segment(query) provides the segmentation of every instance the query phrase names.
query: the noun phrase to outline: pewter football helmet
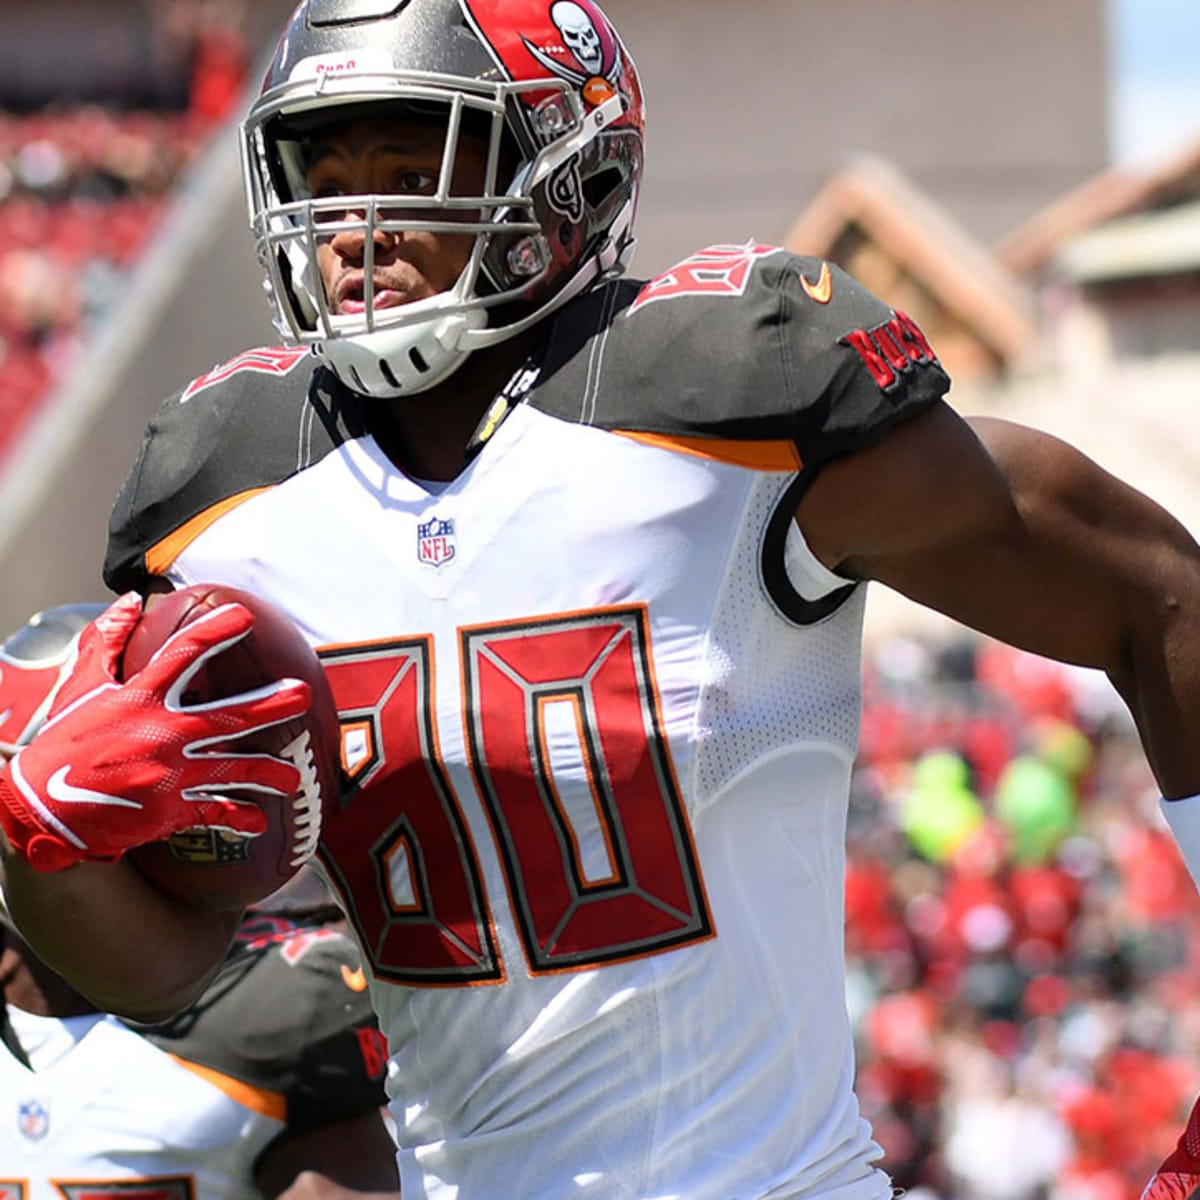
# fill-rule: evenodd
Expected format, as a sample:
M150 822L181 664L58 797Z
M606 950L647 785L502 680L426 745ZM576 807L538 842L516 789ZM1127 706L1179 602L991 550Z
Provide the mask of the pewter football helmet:
M243 128L243 163L252 228L280 333L290 345L311 346L352 389L378 398L420 392L446 379L472 351L500 343L525 330L598 280L623 270L633 251L632 225L642 170L644 134L643 103L635 66L594 0L307 0L294 12ZM305 183L305 144L312 131L365 115L440 122L445 132L440 176L433 194L312 197ZM416 230L474 235L469 261L454 285L435 296L392 307L376 304L374 271L375 234ZM342 230L364 235L364 312L331 313L317 264L317 246ZM458 139L466 131L483 137L487 151L484 188L479 196L456 193L454 175Z

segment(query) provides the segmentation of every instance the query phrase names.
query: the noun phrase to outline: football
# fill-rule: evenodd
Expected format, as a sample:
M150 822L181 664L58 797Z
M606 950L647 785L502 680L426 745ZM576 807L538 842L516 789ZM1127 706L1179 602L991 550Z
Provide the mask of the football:
M122 680L134 675L175 631L221 605L236 600L255 615L250 634L211 659L191 682L183 697L184 705L231 697L287 677L305 680L312 690L312 704L307 716L228 743L249 752L268 752L292 761L301 769L301 789L285 800L251 793L244 796L268 812L268 831L257 837L245 837L226 831L200 827L131 850L126 857L157 887L190 906L210 910L236 910L264 899L292 878L315 851L323 817L337 797L340 774L340 733L335 705L320 660L288 616L263 598L224 585L197 585L148 598L144 614L127 643L121 665Z

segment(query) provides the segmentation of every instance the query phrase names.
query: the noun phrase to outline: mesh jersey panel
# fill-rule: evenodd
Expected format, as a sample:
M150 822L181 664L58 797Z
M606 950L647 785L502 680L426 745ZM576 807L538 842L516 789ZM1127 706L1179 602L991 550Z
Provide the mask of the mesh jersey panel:
M865 589L860 589L831 616L811 626L796 627L779 616L763 618L764 595L760 562L763 532L791 479L765 476L754 484L730 559L727 579L716 604L709 653L709 680L701 699L698 724L702 731L722 730L721 737L699 737L694 811L704 807L746 767L791 741L812 741L837 747L849 760L857 751L861 691L859 649ZM801 643L808 679L796 679L793 666Z

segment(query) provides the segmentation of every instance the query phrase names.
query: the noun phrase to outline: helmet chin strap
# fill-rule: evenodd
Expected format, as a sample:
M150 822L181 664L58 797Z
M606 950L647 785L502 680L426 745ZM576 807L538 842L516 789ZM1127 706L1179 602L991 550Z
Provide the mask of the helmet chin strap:
M384 399L424 392L444 381L464 363L470 352L463 344L467 333L486 324L486 314L481 310L468 308L423 322L324 340L316 344L316 353L347 386L370 397Z
M283 252L289 267L293 293L300 302L311 311L301 314L312 321L317 318L317 309L311 298L315 292L315 288L322 285L312 277L312 260L304 246L296 241L289 241L284 244Z
M623 274L630 262L636 247L636 241L629 232L635 203L632 199L613 225L614 236L609 236L571 280L557 294L526 317L497 329L484 328L464 331L462 345L471 351L496 345L523 332L546 318L575 297L608 277Z

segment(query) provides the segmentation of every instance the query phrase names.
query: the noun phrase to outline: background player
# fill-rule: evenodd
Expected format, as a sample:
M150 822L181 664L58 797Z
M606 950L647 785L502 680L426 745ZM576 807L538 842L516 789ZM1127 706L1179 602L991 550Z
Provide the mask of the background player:
M185 1200L240 1200L255 1197L319 1200L396 1197L394 1148L380 1118L386 1053L365 990L358 953L351 942L324 922L338 913L298 885L299 902L280 897L247 917L216 980L195 1005L164 1026L135 1028L101 1012L38 959L0 911L0 1092L8 1111L0 1120L0 1194L13 1200L56 1200L85 1182L88 1196ZM81 629L102 607L80 603L39 614L0 647L0 754L13 754L37 725Z
M1060 442L999 421L963 422L942 400L949 382L919 328L827 264L752 243L706 249L655 281L623 281L643 153L641 91L631 58L591 0L308 1L296 13L245 129L252 220L288 350L250 356L173 397L161 408L115 511L105 577L116 590L215 581L259 591L284 607L322 651L345 724L346 796L325 827L320 859L358 936L389 1051L405 1196L728 1200L728 1196L882 1200L891 1190L856 1104L841 958L846 789L857 736L863 581L874 579L1021 647L1104 669L1132 708L1185 853L1200 863L1188 826L1200 809L1200 552L1172 518ZM185 746L204 714L172 711L166 671L113 686L114 667L139 609L126 597L89 630L60 706L0 781L14 912L30 940L86 992L135 1015L166 1011L196 993L230 933L217 919L168 905L113 856L193 813L156 779L188 765ZM164 948L152 964L124 954L109 932L138 918ZM29 868L48 847L78 864L48 875ZM129 741L147 723L164 735L154 747Z

